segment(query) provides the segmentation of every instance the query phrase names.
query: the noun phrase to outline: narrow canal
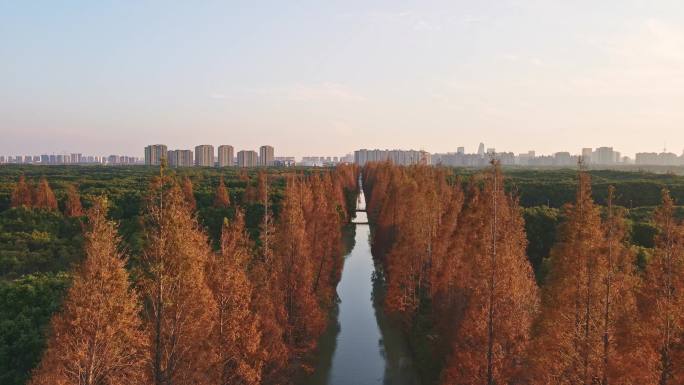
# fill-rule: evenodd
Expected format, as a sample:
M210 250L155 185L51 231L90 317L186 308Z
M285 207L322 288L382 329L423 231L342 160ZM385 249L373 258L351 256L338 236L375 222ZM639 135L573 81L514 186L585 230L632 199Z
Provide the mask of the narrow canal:
M364 194L360 192L357 202L357 213L355 222L354 244L350 252L345 258L343 273L337 289L340 301L329 328L319 343L319 361L314 373L303 383L310 385L364 385L368 384L405 385L415 385L419 383L407 344L400 330L386 318L382 308L384 292L382 278L374 263L370 248L370 229L366 218Z

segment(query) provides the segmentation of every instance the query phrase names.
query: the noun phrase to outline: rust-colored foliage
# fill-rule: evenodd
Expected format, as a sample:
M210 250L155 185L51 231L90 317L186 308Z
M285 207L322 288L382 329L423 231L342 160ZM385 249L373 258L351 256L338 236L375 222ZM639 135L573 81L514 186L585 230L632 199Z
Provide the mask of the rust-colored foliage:
M328 320L327 316L336 296L335 289L341 270L341 235L342 219L347 217L344 208L344 193L335 189L347 188L333 182L336 177L327 172L308 176L288 176L287 184L278 219L273 227L269 206L267 179L263 177L258 179L259 195L265 211L261 227L259 251L250 273L254 286L253 303L260 319L261 345L264 355L262 382L268 384L285 384L298 369L310 370L306 357L316 346L318 339L325 329Z
M177 183L162 176L154 181L148 206L148 221L147 230L148 246L144 252L146 275L141 283L147 302L145 320L149 337L150 353L149 377L154 385L171 384L183 385L213 384L210 374L213 354L207 333L213 329L213 323L216 318L217 307L205 276L205 266L211 252L207 238L187 204Z
M116 250L118 238L112 224L103 219L105 209L98 205L91 216L92 230L87 237L87 255L83 275L96 268L100 277L87 276L89 285L105 282L104 287L95 287L85 294L75 295L84 290L78 278L68 297L64 313L55 317L53 327L56 331L45 357L33 380L35 384L143 384L166 385L291 384L297 374L311 369L309 358L328 322L328 314L335 302L335 288L341 273L342 227L349 216L345 195L356 188L356 169L348 166L309 175L290 175L277 220L272 219L267 174L259 173L256 194L265 211L257 244L253 244L246 231L244 215L238 208L233 222L224 224L219 252L212 252L206 235L195 217L192 185L187 177L180 186L175 179L165 176L163 165L159 176L153 180L147 204L145 231L147 242L143 253L138 285L144 297L144 308L140 308L134 292L129 290L124 262ZM75 187L69 186L65 211L66 215L78 216L80 201ZM89 300L94 308L107 313L106 320L73 307ZM217 191L217 207L229 207L228 193L221 178ZM42 180L40 208L47 206L49 186ZM113 369L107 366L109 357L126 352ZM108 296L103 290L111 290L110 277L118 278L116 292ZM106 329L101 335L94 332L88 322L96 322ZM77 333L94 333L95 346L90 349L89 340ZM112 255L106 263L94 264L105 257L99 255ZM77 310L84 314L83 319L70 315ZM109 349L101 360L98 349ZM81 339L71 341L69 332Z
M88 213L89 229L85 237L85 260L75 273L73 283L69 289L62 310L52 318L48 345L41 362L30 381L32 385L52 385L56 384L93 385L146 384L145 372L146 340L139 317L140 307L138 296L130 287L128 274L125 268L126 260L119 251L119 239L115 224L106 219L106 200L100 199Z
M34 189L33 207L41 209L52 210L58 210L58 204L54 194L47 181L46 178L42 177L39 182L35 190Z
M260 345L263 363L262 378L264 384L274 384L287 383L284 379L290 353L289 349L285 341L285 332L287 320L286 310L284 304L283 280L282 276L283 270L282 260L276 258L273 252L273 244L274 226L268 204L269 200L265 198L264 203L265 212L260 229L260 246L250 274L254 288L252 300L253 310L259 316L261 337ZM268 183L264 187L268 190Z
M462 312L452 342L452 353L443 376L443 383L450 384L480 383L485 384L510 384L519 376L523 357L530 338L531 325L538 308L538 297L532 269L525 255L526 243L523 220L516 200L505 193L500 167L495 163L490 171L483 176L484 184L468 203L459 222L460 231L454 249L454 257L461 260L456 263L460 268L454 283L457 293L454 304Z
M606 266L606 275L602 277L603 291L603 318L601 322L601 329L603 336L603 344L601 354L602 366L600 370L601 374L601 383L605 385L612 384L648 383L646 372L637 369L644 362L646 351L641 343L636 296L636 291L641 279L635 274L635 255L628 245L628 233L623 211L613 204L615 193L615 189L610 185L605 217L603 221L604 239L601 252L602 263Z
M338 211L340 202L335 200L334 187L332 180L329 174L311 177L308 184L311 194L311 198L303 202L306 228L314 277L313 280L312 291L317 295L319 302L324 309L331 308L335 297L335 284L340 279L342 259L338 257L341 253L341 234L339 230L342 225L340 211Z
M663 204L655 212L655 222L658 229L653 258L648 266L644 286L641 297L643 339L640 343L645 344L648 353L645 360L641 363L641 370L648 376L645 383L656 383L660 385L684 384L684 226L674 219L674 203L668 191L663 190Z
M11 206L14 207L31 207L33 202L33 198L31 189L25 179L24 175L20 175L17 183L14 189L11 194Z
M183 180L182 189L184 198L187 204L191 211L195 211L196 207L196 201L194 195L193 184L189 177L185 176Z
M282 261L275 257L269 241L265 241L274 233L270 221L266 221L266 226L262 227L261 238L261 248L255 262L250 275L254 287L252 300L254 312L258 314L261 334L260 345L263 363L262 378L264 384L277 384L286 383L285 378L290 351L285 339L285 332L287 321L286 309L283 301L284 297L282 274L283 270Z
M73 185L68 185L67 190L67 196L64 208L64 215L68 217L79 217L83 216L83 210L78 189Z
M230 199L227 188L224 183L223 176L219 177L219 183L216 190L214 201L214 207L221 208L225 208L229 207L230 203Z
M516 200L504 192L501 172L497 164L486 174L474 177L466 198L460 180L452 178L446 169L425 166L395 167L388 163L368 164L364 170L366 194L371 197L368 203L369 216L375 225L373 243L374 253L383 263L388 288L385 302L386 310L402 319L406 331L411 329L422 308L431 306L434 331L441 337L432 343L436 352L448 358L442 376L444 384L511 384L520 374L525 351L530 339L531 324L538 308L538 297L531 267L525 255L526 241L523 222Z
M599 207L592 201L590 181L586 172L580 171L575 205L568 205L565 210L567 219L560 229L559 241L552 250L552 267L544 290L543 313L538 325L539 335L531 351L532 365L531 375L535 383L548 384L640 383L628 378L633 374L625 371L625 365L636 365L637 349L628 348L633 337L631 329L635 312L634 291L635 279L632 272L633 256L625 245L624 221L612 204L612 190L606 219L602 222Z
M211 341L215 355L212 369L213 383L218 385L241 384L259 384L261 380L262 357L259 350L261 341L260 322L252 307L253 286L247 274L247 266L251 259L251 245L246 229L242 212L238 210L234 221L229 224L225 222L222 231L220 252L212 254L207 264L207 279L218 309L213 322L214 329L211 333Z
M260 203L266 205L268 200L268 177L266 173L262 171L260 171L257 176L257 185L256 200Z
M325 314L319 306L313 291L315 275L313 262L310 256L310 246L306 233L306 225L302 203L310 201L310 190L301 182L291 176L288 181L276 230L275 251L283 266L283 291L285 296L284 300L287 316L286 340L296 356L300 356L315 347L317 337L325 327Z

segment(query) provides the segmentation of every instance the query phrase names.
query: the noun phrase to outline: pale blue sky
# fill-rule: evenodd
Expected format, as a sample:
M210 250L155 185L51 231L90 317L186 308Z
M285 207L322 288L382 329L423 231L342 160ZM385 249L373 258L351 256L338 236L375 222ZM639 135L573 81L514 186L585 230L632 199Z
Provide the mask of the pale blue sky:
M580 147L610 145L630 155L639 150L660 151L664 145L678 154L684 149L684 1L593 0L409 1L58 1L0 1L0 155L49 152L118 153L141 155L144 144L162 142L173 148L190 148L203 143L232 144L238 148L255 148L262 144L274 144L277 155L338 155L360 148L423 148L433 152L454 151L460 145L473 152L480 141L499 150L551 152L562 151L580 152Z

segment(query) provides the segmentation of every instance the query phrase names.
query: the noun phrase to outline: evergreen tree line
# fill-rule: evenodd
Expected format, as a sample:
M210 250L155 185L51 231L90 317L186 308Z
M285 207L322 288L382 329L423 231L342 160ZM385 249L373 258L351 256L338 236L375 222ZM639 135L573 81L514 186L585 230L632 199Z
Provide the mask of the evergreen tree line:
M205 230L197 220L191 180L180 181L161 172L152 182L147 195L144 229L146 241L141 265L131 269L115 223L107 218L107 198L98 198L86 212L85 259L72 271L73 279L61 308L51 319L46 350L29 383L33 385L52 384L152 384L156 385L213 384L289 384L297 374L310 369L311 355L328 322L328 313L336 300L335 287L341 274L343 249L342 228L348 222L351 208L346 207L345 191L356 190L356 169L344 165L332 171L288 176L278 216L274 219L270 207L268 174L260 173L254 194L265 208L258 239L251 239L246 229L244 215L238 206L233 221L224 220L218 251L212 248ZM226 207L232 204L222 179L216 190L214 205ZM24 195L21 179L13 195Z
M667 190L663 190L662 203L653 216L657 231L653 256L643 271L636 268L636 254L627 239L624 208L614 205L615 191L610 188L606 206L599 206L592 199L589 175L580 169L574 203L564 206L564 219L551 252L549 272L542 284L537 286L527 255L524 224L517 198L504 190L504 179L498 163L464 183L446 169L422 166L398 167L383 162L365 165L363 172L369 219L373 226L373 254L381 261L387 285L385 309L402 323L406 332L412 334L426 318L430 325L420 338L430 341L432 355L440 364L439 383L452 385L483 384L587 385L632 384L684 384L684 225L674 218L674 203Z

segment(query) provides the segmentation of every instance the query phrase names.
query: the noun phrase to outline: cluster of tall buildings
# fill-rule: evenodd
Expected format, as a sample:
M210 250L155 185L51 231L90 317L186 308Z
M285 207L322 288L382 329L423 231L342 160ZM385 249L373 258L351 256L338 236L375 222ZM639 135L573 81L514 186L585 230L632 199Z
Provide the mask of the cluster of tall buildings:
M568 152L557 152L551 155L539 155L534 151L530 151L516 155L512 152L497 152L495 148L486 148L484 143L480 143L476 153L466 153L465 147L457 147L456 152L438 153L428 153L424 151L408 150L375 150L362 149L354 152L354 163L362 165L368 162L389 161L399 165L427 164L462 167L486 167L492 159L498 159L502 165L536 166L548 166L571 167L576 165L581 159L584 164L597 166L642 165L684 166L684 152L681 156L665 151L661 153L637 153L635 160L623 155L611 147L583 148L579 154L572 154Z
M193 166L202 167L231 167L235 166L242 167L272 166L281 165L294 165L294 161L290 164L281 164L274 155L274 147L267 145L261 146L258 153L252 150L243 150L239 151L235 154L233 145L219 145L215 153L213 145L204 144L196 146L194 150L184 149L168 150L167 146L163 144L154 144L145 147L145 159L144 163L147 165L160 165L162 158L166 158L170 167L189 167Z
M364 165L369 162L378 162L389 161L398 165L406 165L423 164L427 165L432 164L431 158L431 154L422 150L385 150L375 149L371 150L365 149L362 149L354 151L354 163L360 165Z
M457 151L453 153L446 153L432 154L433 164L438 164L450 166L475 167L482 167L488 165L491 159L497 159L504 165L537 166L575 166L581 158L585 164L592 165L609 166L623 164L632 164L633 162L630 158L621 156L620 152L616 151L611 147L587 148L583 148L580 154L572 154L569 152L557 152L551 155L537 155L535 151L529 151L525 153L515 154L512 152L497 152L495 148L485 148L484 144L480 143L477 153L465 153L464 147L458 147Z
M72 153L70 154L55 154L5 156L0 155L0 164L24 164L47 165L128 165L141 164L141 159L137 157L117 155L102 156L84 155L80 153Z

